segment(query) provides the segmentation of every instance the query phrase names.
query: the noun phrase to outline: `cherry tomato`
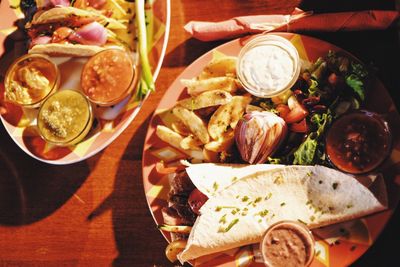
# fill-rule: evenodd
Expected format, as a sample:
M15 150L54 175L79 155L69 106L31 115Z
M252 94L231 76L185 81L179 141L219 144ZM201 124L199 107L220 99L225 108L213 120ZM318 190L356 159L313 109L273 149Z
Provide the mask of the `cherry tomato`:
M293 123L289 125L289 127L290 131L300 133L304 133L308 132L308 127L305 117L304 119L297 123Z
M298 122L305 118L308 114L308 112L305 107L298 102L296 98L296 97L293 96L289 98L288 102L288 106L290 110L290 111L284 119L286 122L287 123L293 123Z
M290 112L290 110L288 106L283 104L279 104L275 109L279 112L279 116L285 120L286 122L286 119L285 119Z
M192 210L195 214L199 215L199 211L200 209L208 199L208 197L201 192L196 188L191 193L188 200L188 203Z

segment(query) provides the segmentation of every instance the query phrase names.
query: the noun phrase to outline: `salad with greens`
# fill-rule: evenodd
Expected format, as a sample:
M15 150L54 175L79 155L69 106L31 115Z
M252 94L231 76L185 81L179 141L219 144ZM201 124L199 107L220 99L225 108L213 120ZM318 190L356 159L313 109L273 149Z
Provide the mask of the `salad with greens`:
M366 94L366 85L368 78L368 72L365 66L341 53L331 51L324 57L320 57L310 66L302 72L297 82L292 89L283 95L267 100L256 98L252 104L274 113L283 119L289 127L287 137L271 157L267 158L267 163L276 164L285 164L310 165L315 164L328 165L323 139L327 129L334 120L347 111L359 109L362 105Z

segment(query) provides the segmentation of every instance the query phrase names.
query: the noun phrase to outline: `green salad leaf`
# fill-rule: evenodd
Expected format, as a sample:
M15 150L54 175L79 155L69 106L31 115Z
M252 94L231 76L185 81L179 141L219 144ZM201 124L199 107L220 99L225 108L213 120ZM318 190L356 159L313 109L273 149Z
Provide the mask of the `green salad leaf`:
M363 101L365 100L365 93L364 84L360 77L355 74L351 74L348 76L346 76L345 80L347 85L351 88L353 89L353 90L359 98Z

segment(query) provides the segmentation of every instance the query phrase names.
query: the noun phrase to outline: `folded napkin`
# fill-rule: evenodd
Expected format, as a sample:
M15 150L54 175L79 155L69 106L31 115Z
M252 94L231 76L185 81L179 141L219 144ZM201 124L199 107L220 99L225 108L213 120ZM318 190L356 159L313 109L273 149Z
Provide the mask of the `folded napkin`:
M218 22L210 22L192 21L185 25L184 29L195 38L204 41L235 38L244 34L277 31L299 32L314 31L347 31L370 30L379 30L388 28L399 16L399 11L370 10L364 11L344 12L334 13L312 14L312 12L305 12L296 8L292 14L284 15L261 15L236 17L229 20Z

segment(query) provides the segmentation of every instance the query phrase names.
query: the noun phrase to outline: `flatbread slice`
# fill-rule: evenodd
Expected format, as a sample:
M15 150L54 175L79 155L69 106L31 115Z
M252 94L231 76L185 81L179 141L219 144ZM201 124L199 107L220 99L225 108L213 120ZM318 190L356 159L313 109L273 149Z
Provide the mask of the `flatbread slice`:
M186 248L178 257L182 263L205 255L259 242L266 229L272 224L278 221L285 220L299 221L305 224L311 229L349 220L361 217L387 208L387 195L382 176L375 179L376 186L369 187L380 191L373 192L351 176L327 167L317 166L288 166L270 170L256 172L237 181L223 190L219 191L206 202L200 210L201 215L197 219L190 234Z

